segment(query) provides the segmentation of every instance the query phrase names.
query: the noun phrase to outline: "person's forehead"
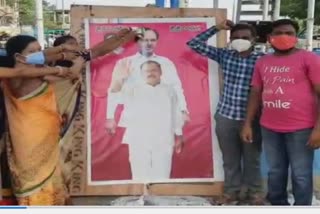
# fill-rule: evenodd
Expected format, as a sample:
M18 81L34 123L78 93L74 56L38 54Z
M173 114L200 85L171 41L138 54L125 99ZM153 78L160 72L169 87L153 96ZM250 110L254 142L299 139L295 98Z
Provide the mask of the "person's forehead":
M273 31L295 31L295 29L292 25L288 24L284 25L281 25L274 28Z
M144 68L149 69L159 69L159 66L157 64L153 63L147 63L143 65Z
M144 32L144 37L152 37L156 38L157 36L155 32L151 30L146 30L148 31Z
M41 47L38 41L33 41L35 42L31 42L26 48L26 49L30 49L41 48Z
M252 33L250 29L241 29L234 31L231 35L231 37L240 36L252 36Z

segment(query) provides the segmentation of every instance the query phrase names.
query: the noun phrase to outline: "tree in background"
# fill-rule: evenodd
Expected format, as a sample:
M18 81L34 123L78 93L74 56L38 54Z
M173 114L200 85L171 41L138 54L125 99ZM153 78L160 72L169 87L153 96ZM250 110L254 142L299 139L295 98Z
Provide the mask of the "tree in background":
M299 20L303 20L302 25L304 28L306 25L307 14L308 6L308 0L281 0L281 16L288 16L291 18ZM318 0L316 0L315 5L315 25L320 25L320 1Z
M35 26L36 9L35 0L6 0L8 5L12 7L16 4L17 4L19 12L19 24L22 25L30 25ZM61 23L59 26L59 23L55 23L53 19L53 15L52 11L56 9L54 5L50 5L47 1L43 0L43 8L44 28L47 29L57 29L61 28Z

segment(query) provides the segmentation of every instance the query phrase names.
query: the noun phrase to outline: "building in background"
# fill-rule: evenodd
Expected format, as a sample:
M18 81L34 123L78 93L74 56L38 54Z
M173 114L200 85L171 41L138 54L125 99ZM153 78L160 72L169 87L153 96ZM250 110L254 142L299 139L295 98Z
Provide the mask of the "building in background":
M60 27L64 30L66 30L70 29L70 9L63 9L57 8L57 9L50 11L46 11L46 13L50 13L50 17L54 23L55 23L62 26Z
M239 8L238 12L240 12L240 20L253 21L263 21L263 16L264 0L241 0L240 10ZM269 3L268 16L267 20L271 20L272 18L272 14L273 0L269 0Z
M6 0L0 0L0 48L3 48L4 45L7 40L10 36L16 35L20 33L19 22L19 16L17 8L13 8L6 4ZM17 5L14 6L17 7Z
M19 33L18 22L19 24L19 15L17 11L17 5L14 5L14 8L13 8L6 4L6 0L0 0L0 33L3 32L12 35Z

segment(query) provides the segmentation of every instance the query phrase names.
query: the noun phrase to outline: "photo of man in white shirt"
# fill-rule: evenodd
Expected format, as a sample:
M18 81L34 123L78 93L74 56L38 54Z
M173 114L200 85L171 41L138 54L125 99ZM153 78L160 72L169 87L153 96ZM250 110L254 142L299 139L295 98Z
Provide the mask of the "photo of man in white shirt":
M122 113L118 126L122 127L126 127L126 105L120 92L123 86L135 84L144 81L140 72L140 68L143 63L149 60L154 60L161 64L162 69L161 82L172 86L176 94L179 107L183 117L184 123L190 120L186 101L183 90L182 85L177 72L176 67L172 61L165 57L161 56L155 54L155 50L159 38L159 34L156 30L148 28L144 28L142 38L137 42L139 50L136 54L119 60L116 64L113 71L112 76L111 84L110 84L107 102L107 118L106 127L109 133L114 134L117 125L114 118L116 109L119 104L124 104L124 110Z
M121 92L126 101L126 129L124 137L129 146L129 158L133 180L142 182L159 180L170 179L173 151L180 153L183 147L182 132L183 121L182 120L182 114L174 88L170 85L163 83L161 79L162 73L162 65L156 61L150 60L145 62L141 66L141 72L144 82L124 86Z

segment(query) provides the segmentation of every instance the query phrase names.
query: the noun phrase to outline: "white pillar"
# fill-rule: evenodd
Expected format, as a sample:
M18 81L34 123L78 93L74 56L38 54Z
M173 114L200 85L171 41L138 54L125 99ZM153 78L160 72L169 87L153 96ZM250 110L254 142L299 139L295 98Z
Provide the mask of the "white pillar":
M306 45L307 49L311 51L312 49L313 38L314 22L315 3L315 0L308 0L308 10L307 27L307 43Z
M269 13L268 15L269 11L269 0L264 0L263 9L263 21L267 21L268 19L268 17Z
M64 0L60 0L62 1L62 28L66 27L65 26L65 13Z
M273 19L274 21L279 19L280 15L281 0L275 0L275 4L274 8Z
M242 4L241 0L235 0L236 7L235 18L234 22L237 23L239 22L241 18L241 14Z
M219 0L213 0L213 8L216 8L217 9L219 4Z
M37 34L37 38L42 48L44 48L44 33L43 16L43 4L42 0L35 0L36 2L36 20Z

